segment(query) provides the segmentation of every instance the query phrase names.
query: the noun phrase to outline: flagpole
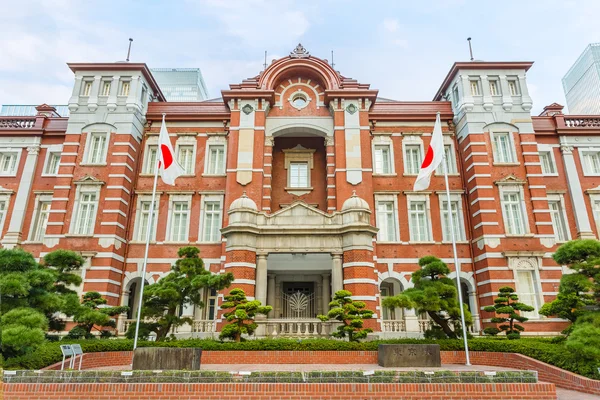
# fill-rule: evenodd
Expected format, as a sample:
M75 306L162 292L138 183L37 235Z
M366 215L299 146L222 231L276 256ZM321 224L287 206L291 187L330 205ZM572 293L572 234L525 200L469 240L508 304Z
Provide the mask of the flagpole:
M454 224L452 213L451 200L448 179L448 174L446 160L446 153L444 149L443 154L443 160L445 184L447 203L447 212L451 234L455 268L457 287L461 317L462 330L465 350L466 361L465 365L471 366L468 346L466 325L463 305L463 301L460 278L460 265L458 261ZM440 119L440 112L437 112L437 118ZM457 207L457 213L458 211L458 205Z
M133 348L134 352L137 347L139 329L143 299L143 294L145 283L150 240L152 229L154 213L155 200L157 185L159 167L158 162L155 168L154 179L151 202L148 223L144 257L142 271L142 276L139 295L138 309L137 313L136 324ZM165 115L163 112L163 118L162 123L165 123ZM160 149L157 149L157 158L159 158L159 154Z

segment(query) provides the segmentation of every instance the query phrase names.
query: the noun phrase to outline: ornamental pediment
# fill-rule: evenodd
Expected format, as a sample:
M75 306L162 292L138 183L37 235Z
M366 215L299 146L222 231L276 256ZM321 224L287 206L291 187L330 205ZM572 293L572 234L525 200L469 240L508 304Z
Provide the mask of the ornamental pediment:
M326 213L302 201L296 201L290 205L266 217L269 220L268 225L294 225L298 226L313 225L330 225L334 216Z
M523 185L527 183L526 180L523 180L519 178L513 174L510 174L503 178L494 182L497 185Z
M81 178L77 180L74 181L75 184L82 185L104 185L105 183L106 182L102 181L95 177L90 175L86 175Z

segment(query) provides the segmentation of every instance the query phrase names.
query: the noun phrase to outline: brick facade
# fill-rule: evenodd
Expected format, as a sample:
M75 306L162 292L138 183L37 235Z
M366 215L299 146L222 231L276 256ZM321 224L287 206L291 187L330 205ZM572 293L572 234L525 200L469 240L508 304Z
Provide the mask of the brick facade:
M412 287L409 275L418 268L417 260L425 254L437 255L456 271L445 217L444 177L436 173L427 192L412 192L416 169L429 143L437 112L441 113L450 166L449 187L459 223L457 247L462 291L475 320L475 333L490 325L491 315L480 308L492 304L499 287L510 285L538 309L556 295L563 270L550 256L560 242L581 237L597 237L600 214L600 129L596 118L563 115L561 105L549 105L541 116L533 116L525 76L532 63L455 63L432 102L403 102L377 98L378 91L336 72L325 60L298 51L273 63L257 75L222 91L222 99L192 103L166 103L146 64L69 64L76 77L68 118L60 117L51 106L40 106L36 117L0 117L0 152L15 155L15 164L0 177L0 200L3 204L0 244L8 249L19 245L38 257L62 247L80 251L86 259L81 292L97 290L112 304L134 304L140 284L145 235L142 229L153 185L152 156L163 114L177 154L189 151L188 172L171 187L158 180L156 232L150 247L146 283L156 282L167 273L181 245L196 245L211 273L232 272L247 295L275 306L271 318L289 318L287 294L303 289L313 302L304 319L326 312L327 298L337 289L346 288L375 311L376 318L366 324L379 332L387 319L397 322L399 336L420 335L426 326L425 317L408 310L381 310L381 298ZM528 334L557 333L566 325L563 321L533 314L525 329ZM187 307L181 312L195 320L221 323L216 309ZM58 170L47 172L52 151L61 153ZM207 305L214 297L218 306L224 293L204 293ZM109 96L100 96L99 87L110 82ZM490 93L492 80L501 88L501 94ZM119 320L135 317L133 310ZM187 333L201 332L194 326Z

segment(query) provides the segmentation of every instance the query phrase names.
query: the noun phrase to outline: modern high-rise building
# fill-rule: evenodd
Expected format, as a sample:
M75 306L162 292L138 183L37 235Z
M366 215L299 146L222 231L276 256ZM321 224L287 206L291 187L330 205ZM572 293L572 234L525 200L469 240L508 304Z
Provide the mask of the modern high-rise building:
M209 97L202 74L199 68L153 68L151 71L167 101L172 102L193 102L205 100Z
M584 51L565 75L562 80L568 108L571 114L586 115L596 115L600 114L600 43L594 43L587 46Z

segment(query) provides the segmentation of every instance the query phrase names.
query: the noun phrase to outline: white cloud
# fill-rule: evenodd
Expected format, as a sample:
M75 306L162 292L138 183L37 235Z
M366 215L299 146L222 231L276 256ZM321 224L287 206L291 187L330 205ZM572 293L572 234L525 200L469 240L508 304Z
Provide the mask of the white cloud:
M399 27L399 23L397 19L385 18L383 22L383 26L386 31L391 32L395 32L397 31Z

